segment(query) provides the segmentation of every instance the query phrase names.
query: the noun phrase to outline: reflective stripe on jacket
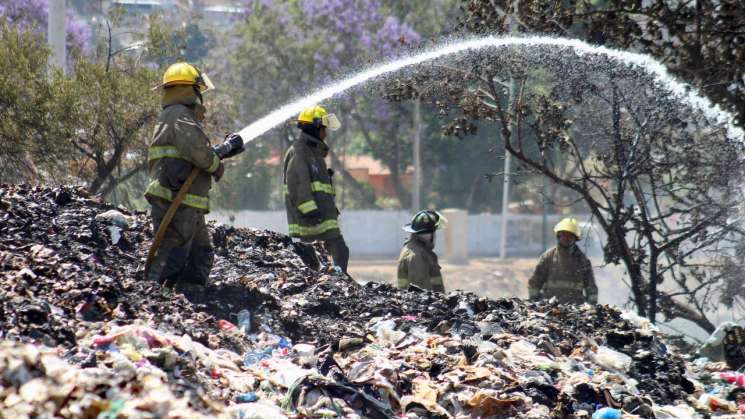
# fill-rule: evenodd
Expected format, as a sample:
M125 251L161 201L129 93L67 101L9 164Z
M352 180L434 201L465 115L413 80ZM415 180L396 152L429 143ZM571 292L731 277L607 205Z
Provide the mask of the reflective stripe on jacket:
M528 284L529 296L532 299L557 297L560 303L567 303L580 304L584 302L597 303L598 290L595 282L591 263L576 245L566 250L558 245L542 255Z
M437 256L434 252L432 243L421 238L417 235L412 235L405 243L398 260L397 287L404 289L413 284L421 288L440 292L444 292L444 286L440 268Z
M148 164L151 181L145 192L146 196L157 197L168 201L172 201L195 165L202 170L194 181L182 204L208 212L210 208L209 193L211 186L211 175L219 168L220 160L211 148L209 140L197 119L192 106L196 99L192 92L185 90L183 96L168 100L164 99L164 107L158 118L148 152Z
M325 240L341 236L337 219L339 213L335 203L335 191L324 159L329 147L321 141L303 132L289 149L284 158L284 196L290 236L310 240Z

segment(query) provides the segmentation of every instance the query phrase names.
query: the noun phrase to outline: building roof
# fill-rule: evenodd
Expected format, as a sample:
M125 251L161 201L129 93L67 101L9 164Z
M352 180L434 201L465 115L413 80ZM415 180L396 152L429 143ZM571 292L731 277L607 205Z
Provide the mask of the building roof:
M370 176L387 176L391 174L390 169L379 160L369 155L347 155L343 157L338 156L346 169L350 171L355 170L366 170ZM283 157L276 152L275 152L269 157L261 160L262 163L268 166L276 166L281 164ZM405 173L413 172L413 167L409 166Z
M362 169L367 169L370 176L371 175L390 175L391 173L389 169L380 161L368 155L346 155L342 161L347 170Z

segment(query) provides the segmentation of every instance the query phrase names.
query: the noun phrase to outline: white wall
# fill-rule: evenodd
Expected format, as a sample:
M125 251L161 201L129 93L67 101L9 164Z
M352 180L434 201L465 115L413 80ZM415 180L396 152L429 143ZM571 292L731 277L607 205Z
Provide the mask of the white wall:
M347 210L342 213L340 220L341 228L353 258L391 257L398 255L407 235L400 227L409 222L412 215L409 211L381 210ZM507 256L534 256L542 253L542 215L510 215L508 221ZM499 255L500 222L501 216L497 214L468 215L468 257L494 257ZM287 223L284 211L249 211L227 212L215 211L208 214L208 219L233 226L266 229L287 234ZM598 255L600 251L598 245L599 241L590 229L584 227L583 234L590 233L579 244L588 255ZM551 214L547 219L547 238L549 248L555 244L551 228L564 216ZM444 255L443 236L439 234L435 249L439 255ZM234 216L233 222L228 218Z

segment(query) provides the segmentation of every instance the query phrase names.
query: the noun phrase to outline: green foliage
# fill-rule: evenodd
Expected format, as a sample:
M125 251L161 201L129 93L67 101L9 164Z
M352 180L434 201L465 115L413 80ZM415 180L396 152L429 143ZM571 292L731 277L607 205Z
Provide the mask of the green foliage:
M40 35L29 30L24 30L0 20L0 90L0 182L35 181L39 175L34 164L55 163L55 157L64 152L63 148L55 141L60 122L55 116L59 115L54 98L56 89L47 76L46 67L48 52L45 41Z
M139 67L127 59L121 59L113 65L87 60L78 61L70 75L57 80L59 91L57 98L65 109L65 113L75 122L61 139L78 153L68 162L68 174L74 178L88 180L88 185L93 193L102 192L106 195L120 180L116 174L117 170L125 178L132 176L132 172L143 171L147 147L158 107L158 96L149 90L158 73L145 67Z

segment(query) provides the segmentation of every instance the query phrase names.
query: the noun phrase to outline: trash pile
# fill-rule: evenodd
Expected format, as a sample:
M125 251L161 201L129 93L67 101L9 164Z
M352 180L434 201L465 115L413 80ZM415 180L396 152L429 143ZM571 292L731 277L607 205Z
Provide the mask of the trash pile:
M217 255L209 286L199 292L180 292L143 280L144 259L152 236L146 215L112 207L78 187L36 188L0 185L0 412L9 417L39 416L86 417L279 417L514 417L659 418L745 415L745 375L729 370L725 364L688 359L646 320L607 306L563 306L551 301L536 303L513 299L492 300L461 292L441 294L413 288L403 292L383 283L361 285L323 265L318 272L306 267L289 238L272 232L211 225Z

